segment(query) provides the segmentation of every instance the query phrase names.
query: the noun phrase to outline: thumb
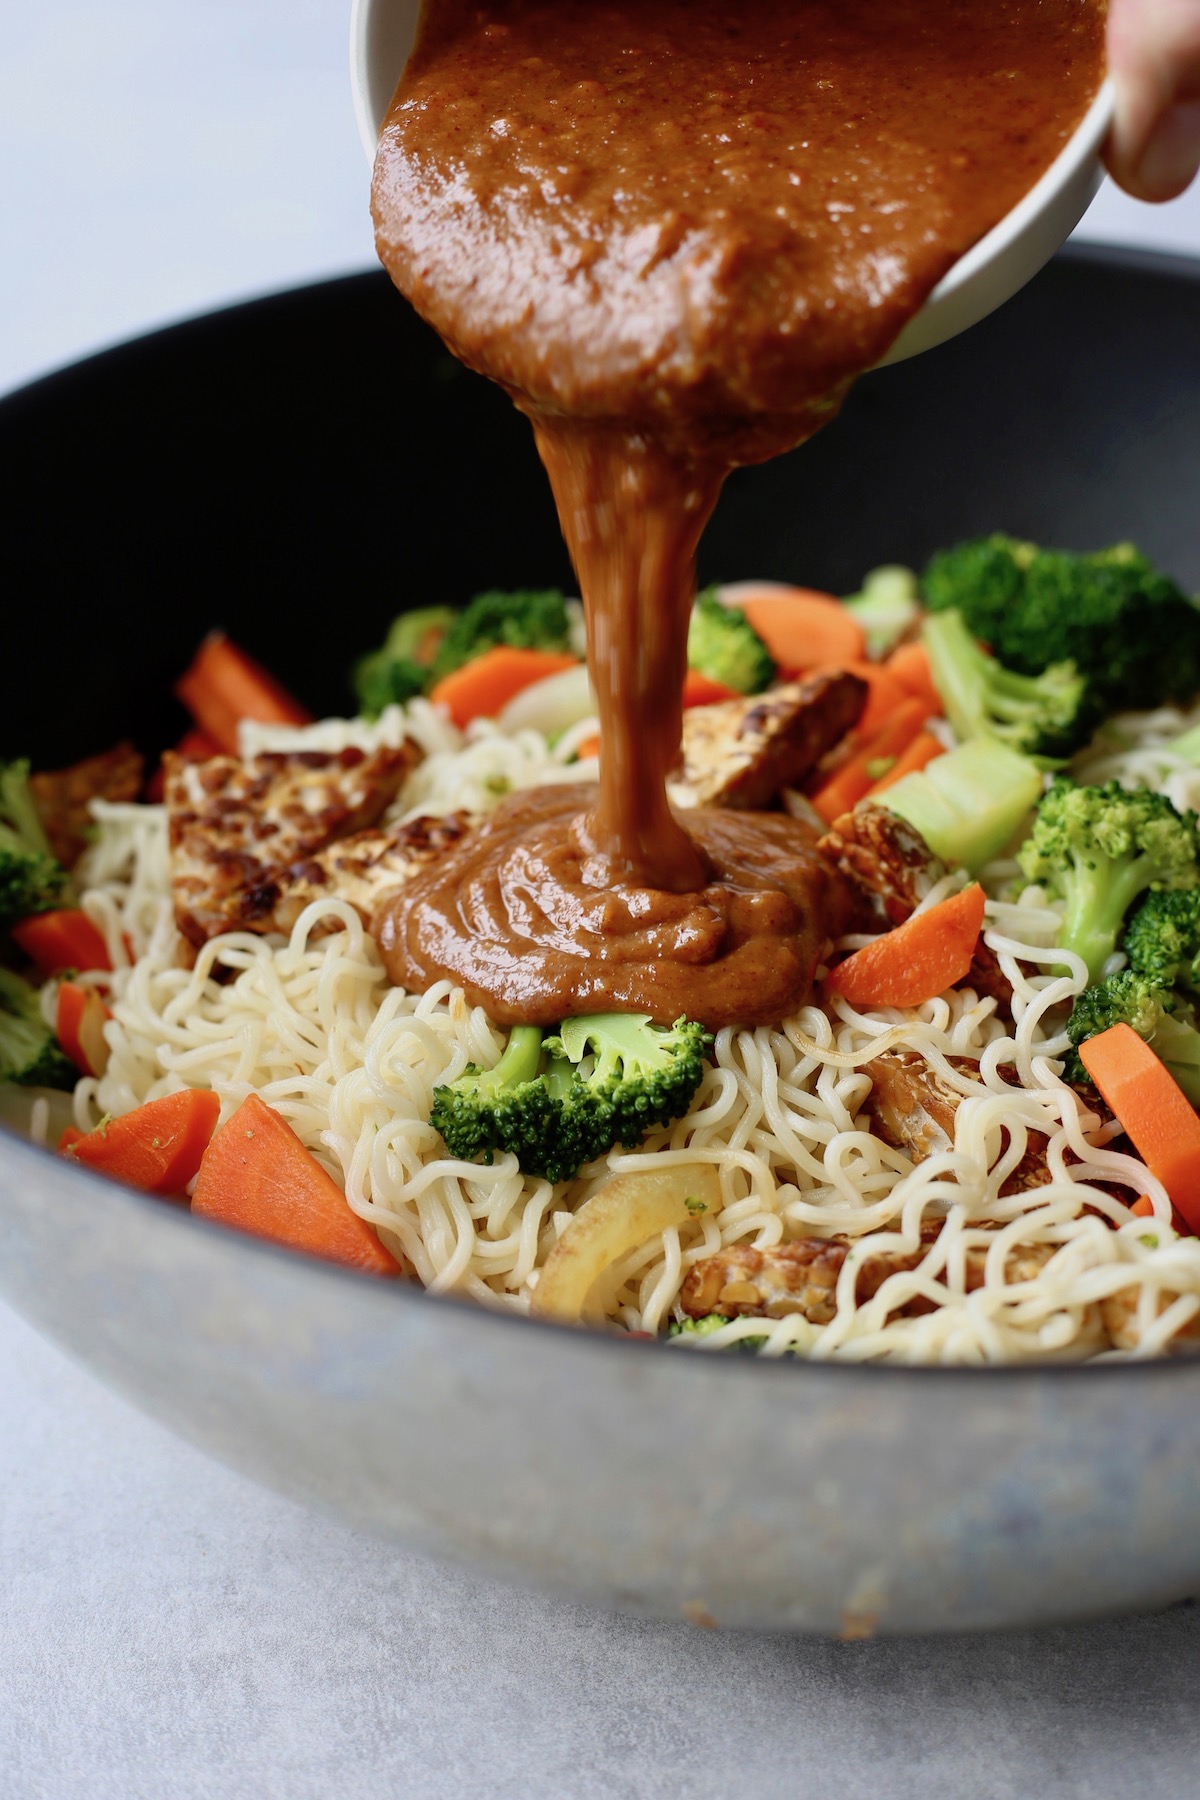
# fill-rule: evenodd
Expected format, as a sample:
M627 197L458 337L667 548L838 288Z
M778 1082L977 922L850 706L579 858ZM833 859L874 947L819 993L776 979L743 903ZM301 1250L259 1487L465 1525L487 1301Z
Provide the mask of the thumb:
M1111 0L1107 38L1108 62L1115 95L1114 121L1105 156L1114 179L1133 196L1150 201L1168 201L1183 192L1200 168L1200 0Z

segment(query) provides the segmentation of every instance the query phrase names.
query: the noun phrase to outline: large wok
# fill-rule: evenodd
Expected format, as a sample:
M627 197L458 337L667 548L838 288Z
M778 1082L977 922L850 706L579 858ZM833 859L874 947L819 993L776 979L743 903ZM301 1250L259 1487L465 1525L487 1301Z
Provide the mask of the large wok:
M99 1180L5 1134L0 1145L0 1287L21 1311L148 1410L232 1465L362 1528L502 1576L697 1623L856 1633L1029 1624L1175 1600L1200 1587L1200 1362L984 1371L766 1365L533 1325L358 1277L238 1237ZM567 582L569 573L527 427L498 393L458 369L378 275L364 275L254 304L160 333L52 377L0 403L5 478L3 748L58 765L131 732L153 749L180 731L169 687L205 627L222 622L319 710L343 706L345 666L399 607L503 584ZM778 576L843 590L880 560L915 560L955 536L998 527L1083 547L1130 535L1194 588L1200 587L1200 267L1091 253L1061 258L1009 307L952 345L864 380L837 423L796 455L733 479L703 549L705 577Z

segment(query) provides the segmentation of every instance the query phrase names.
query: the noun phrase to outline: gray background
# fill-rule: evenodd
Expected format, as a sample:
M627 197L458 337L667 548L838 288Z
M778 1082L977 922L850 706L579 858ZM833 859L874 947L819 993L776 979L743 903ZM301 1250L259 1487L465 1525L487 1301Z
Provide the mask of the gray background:
M6 1311L0 1310L0 1795L5 1800L266 1800L388 1795L706 1800L741 1788L759 1796L883 1796L883 1800L1186 1795L1196 1791L1200 1729L1200 1607L1107 1624L1000 1638L845 1645L722 1635L598 1614L486 1584L362 1539L255 1488L200 1456L114 1398ZM347 98L344 0L95 0L39 6L0 0L0 392L78 355L194 311L371 263L365 173ZM1106 189L1080 229L1083 237L1200 252L1200 194L1151 210Z

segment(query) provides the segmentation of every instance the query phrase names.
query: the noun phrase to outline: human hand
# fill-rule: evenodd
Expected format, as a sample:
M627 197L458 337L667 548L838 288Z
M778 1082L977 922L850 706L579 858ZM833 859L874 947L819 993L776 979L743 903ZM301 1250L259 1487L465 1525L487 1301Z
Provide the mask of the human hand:
M1140 199L1162 202L1178 196L1190 183L1200 166L1200 0L1110 0L1107 34L1108 65L1115 92L1115 117L1105 156L1112 176L1127 192Z

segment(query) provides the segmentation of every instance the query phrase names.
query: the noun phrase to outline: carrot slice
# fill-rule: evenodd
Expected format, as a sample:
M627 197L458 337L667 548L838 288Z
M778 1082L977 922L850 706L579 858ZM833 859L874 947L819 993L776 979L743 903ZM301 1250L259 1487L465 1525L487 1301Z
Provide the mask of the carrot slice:
M211 632L201 644L191 665L177 683L174 690L200 728L219 749L232 754L237 752L237 726L241 720L301 725L311 722L311 715L278 682L221 631Z
M866 639L861 625L835 597L802 587L737 596L737 603L775 661L782 676L866 659Z
M918 772L937 757L946 753L945 746L929 732L921 731L898 757L890 770L868 790L865 797L873 799L908 774Z
M1135 1146L1144 1163L1161 1182L1190 1229L1200 1234L1200 1117L1149 1045L1126 1024L1118 1024L1079 1045L1079 1056L1097 1088Z
M332 1261L389 1277L399 1275L401 1267L369 1226L351 1209L342 1190L307 1150L287 1122L253 1093L217 1132L204 1155L192 1200L193 1213Z
M831 971L824 984L829 995L841 995L854 1006L914 1006L947 990L968 974L983 925L985 896L979 884L972 884L847 957Z
M910 698L900 704L882 727L837 765L810 795L813 805L822 818L830 822L851 809L883 775L887 774L921 730L926 716L923 702Z
M939 716L944 715L944 704L933 680L927 649L921 642L912 642L900 646L894 651L883 666L896 681L910 694L925 701L930 715Z
M741 697L737 691L697 670L688 668L685 678L682 704L685 709L696 706L717 703Z
M208 1090L186 1089L147 1103L123 1116L109 1120L69 1145L66 1153L75 1160L144 1191L163 1196L180 1196L197 1172L216 1125L221 1105L216 1095Z
M481 654L435 683L429 693L429 699L446 707L453 722L461 729L477 717L494 717L518 694L533 683L576 666L578 659L566 653L498 645Z
M87 914L80 909L62 908L31 916L12 925L11 936L43 977L49 977L68 969L82 971L112 969L104 936Z
M585 739L578 745L576 754L579 760L583 760L598 756L600 752L600 739L599 734L593 734Z
M55 1034L62 1049L83 1075L100 1076L108 1065L109 1049L103 1034L104 1023L111 1015L95 989L76 982L64 981L59 986L56 1001Z
M87 1135L88 1135L75 1126L68 1126L62 1132L57 1147L60 1154L64 1154Z

